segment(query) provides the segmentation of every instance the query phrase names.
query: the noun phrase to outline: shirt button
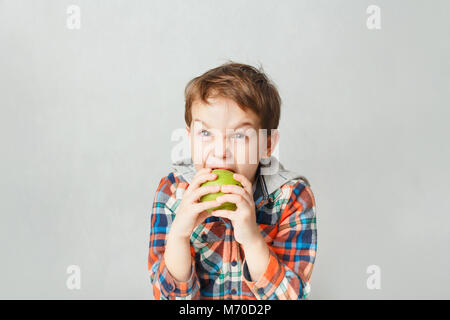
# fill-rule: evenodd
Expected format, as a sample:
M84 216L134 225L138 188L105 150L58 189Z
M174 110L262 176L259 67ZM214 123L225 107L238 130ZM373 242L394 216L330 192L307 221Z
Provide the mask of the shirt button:
M232 289L231 290L231 294L235 295L237 292L234 288Z
M237 265L237 261L235 260L234 259L231 263L232 266L236 266Z
M201 236L202 240L206 241L207 237L207 236L204 232Z

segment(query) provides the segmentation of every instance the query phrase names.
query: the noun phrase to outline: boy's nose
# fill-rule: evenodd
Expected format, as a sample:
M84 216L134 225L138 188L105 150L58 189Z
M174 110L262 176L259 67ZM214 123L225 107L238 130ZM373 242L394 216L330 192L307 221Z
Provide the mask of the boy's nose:
M226 139L221 139L217 141L216 141L214 152L215 157L221 159L229 157L231 155Z

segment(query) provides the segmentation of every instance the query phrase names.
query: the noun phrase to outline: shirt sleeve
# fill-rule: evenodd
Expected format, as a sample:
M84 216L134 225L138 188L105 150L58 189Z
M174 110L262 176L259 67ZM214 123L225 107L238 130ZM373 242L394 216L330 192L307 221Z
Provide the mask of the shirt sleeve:
M148 260L148 269L153 289L153 295L156 300L183 300L198 299L200 294L200 286L198 277L196 273L195 262L194 258L191 259L191 272L188 281L178 281L171 275L166 266L164 258L165 245L167 237L174 214L166 205L171 196L174 192L174 187L169 178L170 175L161 180L156 192L153 204L151 218L150 238Z
M288 201L281 214L278 232L273 242L269 247L270 258L264 273L258 280L252 281L246 261L244 259L243 268L243 279L258 300L272 299L283 300L298 300L307 298L310 291L310 280L316 255L317 247L316 209L314 196L310 187L298 181L293 187L290 198Z

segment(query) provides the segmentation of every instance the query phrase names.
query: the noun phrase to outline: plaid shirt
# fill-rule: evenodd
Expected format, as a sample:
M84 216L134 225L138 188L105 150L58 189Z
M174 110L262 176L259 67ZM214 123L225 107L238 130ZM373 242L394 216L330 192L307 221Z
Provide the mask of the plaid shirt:
M173 172L162 178L157 189L153 204L151 219L148 266L155 299L167 300L180 299L239 299L244 300L285 299L294 300L307 298L310 291L310 280L316 255L317 245L316 212L314 196L306 179L292 171L285 170L280 162L277 174L261 175L261 163L257 170L253 196L256 210L256 221L269 248L270 256L268 264L262 277L252 282L247 265L243 249L233 236L233 227L229 219L210 216L194 229L190 239L190 248L192 260L190 278L186 281L179 281L172 277L165 264L164 255L166 237L169 232L171 224L175 217L175 211L182 199L184 193L196 172L191 158L173 164ZM278 161L272 157L271 161Z

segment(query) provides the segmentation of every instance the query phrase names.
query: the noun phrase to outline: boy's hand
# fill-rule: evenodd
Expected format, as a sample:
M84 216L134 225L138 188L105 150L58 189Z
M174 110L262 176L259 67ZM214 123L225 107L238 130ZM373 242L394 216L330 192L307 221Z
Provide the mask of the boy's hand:
M221 186L206 186L200 187L201 184L209 180L215 180L218 176L211 172L211 168L203 168L198 170L191 183L184 193L181 203L175 211L176 215L169 233L176 237L180 238L189 239L196 226L197 226L210 215L212 215L205 210L219 206L221 203L216 200L211 201L201 202L198 200L204 195L219 192Z
M256 212L252 192L252 184L245 176L234 173L233 178L241 183L243 187L235 185L222 185L220 191L227 194L218 197L215 199L221 203L226 202L231 202L236 204L236 210L216 210L212 212L212 216L227 218L231 220L234 228L234 236L237 242L243 245L250 244L262 237L261 236L256 220Z

